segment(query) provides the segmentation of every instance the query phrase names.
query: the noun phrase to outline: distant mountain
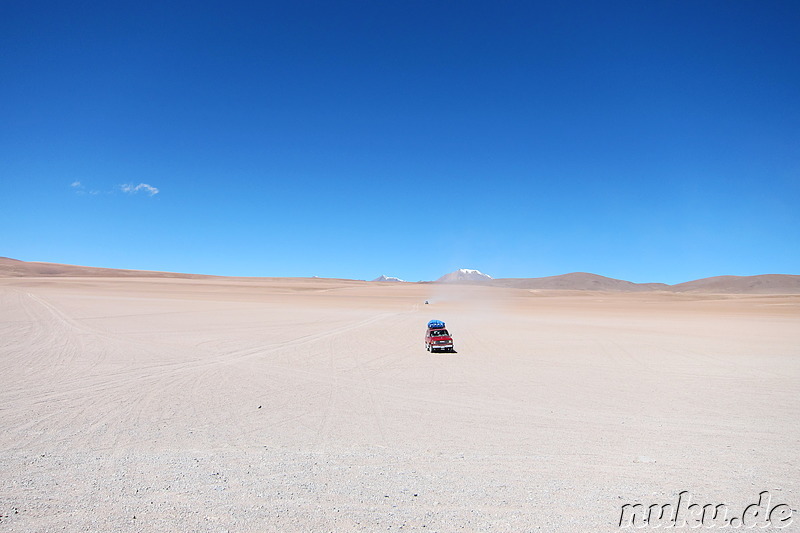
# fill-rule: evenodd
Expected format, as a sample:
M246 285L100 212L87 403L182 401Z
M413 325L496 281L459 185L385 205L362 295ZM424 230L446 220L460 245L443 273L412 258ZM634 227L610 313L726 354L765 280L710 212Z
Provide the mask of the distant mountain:
M636 283L583 272L577 272L562 275L537 278L505 278L493 280L492 285L506 287L545 290L586 290L630 292L669 290L671 286L660 283Z
M471 269L460 269L456 271L445 275L436 280L436 282L452 283L465 282L484 282L493 281L492 277L477 270Z
M636 283L583 272L577 272L555 276L535 278L503 278L495 279L476 270L462 269L443 276L436 282L481 284L490 286L539 290L605 291L612 292L635 292L662 291L680 293L743 294L800 294L800 275L773 274L750 276L721 276L701 279L674 285L659 283Z
M377 278L371 281L380 282L402 282L406 281L399 278L382 275Z
M628 292L662 291L678 293L731 294L800 294L800 275L773 274L749 276L722 276L706 278L673 285L658 283L637 283L581 272L538 278L505 278L495 279L477 270L469 269L460 269L438 278L437 282L464 283L501 287L541 290L558 290ZM49 263L21 261L0 256L0 278L19 277L49 277L178 278L191 279L218 278L218 276L165 272L114 269ZM372 281L403 282L397 277L381 276Z

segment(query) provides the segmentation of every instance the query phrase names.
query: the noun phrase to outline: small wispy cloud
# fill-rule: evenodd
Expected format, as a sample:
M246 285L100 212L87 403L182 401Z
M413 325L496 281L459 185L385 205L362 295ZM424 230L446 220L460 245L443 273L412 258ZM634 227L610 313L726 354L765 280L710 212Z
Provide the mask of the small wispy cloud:
M111 190L105 190L103 191L92 188L87 188L80 180L76 180L70 183L70 187L79 195L97 195L102 194L106 195L113 194L118 190L128 194L136 194L141 192L150 196L153 196L159 193L159 189L146 183L132 184L134 183L122 184Z
M92 195L96 195L100 193L100 191L93 189L89 189L80 181L77 180L70 183L70 187L74 190L77 195L85 195L87 194Z
M144 183L139 183L138 185L126 184L120 185L120 191L131 194L135 194L139 192L144 192L152 196L159 193L159 189L148 184Z

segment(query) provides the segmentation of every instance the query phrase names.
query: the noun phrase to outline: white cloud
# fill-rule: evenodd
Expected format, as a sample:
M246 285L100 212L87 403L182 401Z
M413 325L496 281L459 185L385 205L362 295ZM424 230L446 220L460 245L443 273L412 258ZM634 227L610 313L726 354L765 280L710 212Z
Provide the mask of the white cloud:
M84 188L80 181L75 181L71 183L71 187L76 188Z
M126 184L120 185L120 188L123 192L133 194L143 191L147 193L151 196L159 193L159 189L148 184L144 183L141 183L137 185L130 184Z

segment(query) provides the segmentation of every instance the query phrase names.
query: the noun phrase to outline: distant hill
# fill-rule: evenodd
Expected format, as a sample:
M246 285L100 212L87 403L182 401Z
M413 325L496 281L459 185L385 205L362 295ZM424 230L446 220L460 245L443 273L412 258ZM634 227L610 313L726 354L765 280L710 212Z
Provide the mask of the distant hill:
M537 278L505 278L493 280L492 285L506 287L546 290L593 290L602 291L635 292L665 290L669 290L670 285L659 283L646 283L642 284L611 278L589 273L577 272L562 275Z
M671 286L670 290L677 292L695 292L723 294L727 293L736 294L800 294L800 275L766 274L768 275L742 276L720 276L701 279Z
M380 282L404 282L404 280L400 279L400 278L382 275L377 278L371 281Z
M194 279L203 278L210 278L215 276L166 272L131 270L105 268L37 262L26 262L0 256L0 277L146 277Z
M722 294L800 294L800 275L773 274L750 276L723 276L701 279L675 285L660 283L636 283L583 272L577 272L555 276L535 278L502 278L494 279L487 275L475 270L462 269L439 278L437 282L480 284L491 286L537 290L557 290L629 292L665 291L678 293L687 292Z

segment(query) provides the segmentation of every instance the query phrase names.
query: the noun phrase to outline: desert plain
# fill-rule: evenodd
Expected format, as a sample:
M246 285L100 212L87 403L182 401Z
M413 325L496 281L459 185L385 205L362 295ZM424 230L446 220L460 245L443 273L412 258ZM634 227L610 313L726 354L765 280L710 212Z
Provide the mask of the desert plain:
M90 531L193 531L201 532L380 531L617 532L623 504L668 504L685 491L696 504L725 504L734 517L768 491L772 506L784 503L794 514L792 522L757 530L798 530L800 501L800 295L535 290L455 284L370 282L324 279L104 277L0 276L0 532ZM457 353L429 354L422 344L427 320L443 319L454 337Z

